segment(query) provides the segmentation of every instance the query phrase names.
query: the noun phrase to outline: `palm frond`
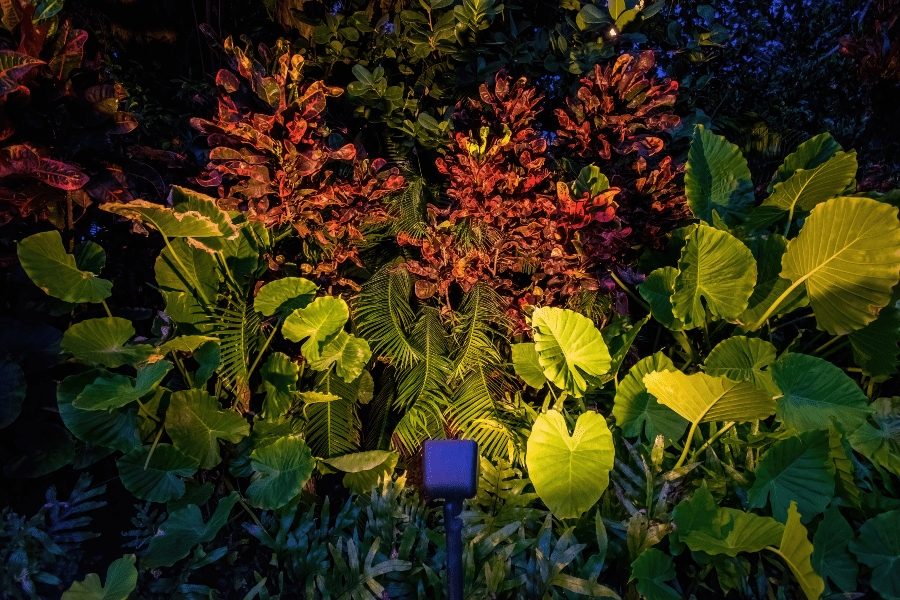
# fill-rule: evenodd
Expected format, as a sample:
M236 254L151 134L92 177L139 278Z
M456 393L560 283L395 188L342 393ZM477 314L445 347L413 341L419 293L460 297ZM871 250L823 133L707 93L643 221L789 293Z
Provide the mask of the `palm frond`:
M263 342L261 330L262 319L260 314L254 310L252 302L248 302L246 292L231 296L227 306L212 308L215 332L220 341L221 360L218 372L224 386L240 400L249 388L249 365Z
M439 402L446 402L447 381L452 370L452 364L448 356L449 351L446 332L440 318L439 309L432 307L425 307L421 311L412 331L411 339L419 351L422 358L415 366L401 373L398 379L396 406L400 409L406 409L423 398L431 398Z
M480 454L494 460L502 457L514 463L518 458L519 450L519 436L515 427L517 419L512 418L514 414L504 404L503 396L508 384L507 377L498 369L484 363L475 366L468 374L453 395L449 416L451 425L460 430L465 438L478 441Z
M454 354L453 379L462 378L469 370L491 363L496 364L502 361L492 339L492 335L502 335L501 331L508 328L509 320L505 313L503 301L497 292L484 283L478 283L466 295L457 315L459 320L453 331L456 348Z
M366 450L385 450L389 448L391 433L393 427L391 411L396 395L395 377L393 368L388 367L381 374L378 385L378 391L370 403L370 410L367 421L369 426L365 433L364 444Z
M392 445L403 457L408 459L418 451L423 440L444 437L444 418L442 414L442 405L431 397L421 397L414 405L404 411L403 415L395 427L391 437Z
M609 294L604 293L594 290L583 290L571 296L567 302L566 308L573 310L589 318L600 328L615 314L613 300Z
M359 334L369 342L374 355L387 357L397 368L408 368L421 359L421 354L408 339L407 332L414 318L414 314L409 302L412 286L412 277L404 268L387 265L379 270L363 287L353 301L354 320Z
M360 432L361 426L357 410L359 379L349 385L331 371L318 374L314 383L314 390L321 393L334 395L338 397L333 401L309 403L303 409L307 421L306 432L306 441L316 457L331 457L358 451L360 446Z
M427 233L427 224L425 220L425 206L428 200L428 187L425 180L421 175L410 173L405 176L407 184L401 191L391 196L387 201L389 211L395 218L392 224L392 230L395 235L401 232L414 239L422 239Z

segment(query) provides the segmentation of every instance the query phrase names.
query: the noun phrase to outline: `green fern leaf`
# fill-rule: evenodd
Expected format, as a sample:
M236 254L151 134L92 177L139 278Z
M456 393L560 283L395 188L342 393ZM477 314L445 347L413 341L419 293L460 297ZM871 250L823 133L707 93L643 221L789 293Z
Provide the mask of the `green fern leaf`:
M336 397L329 401L309 403L302 408L307 420L306 441L315 456L326 458L354 452L360 450L360 422L357 410L357 402L359 378L349 385L333 372L329 371L318 376L314 383L314 391Z
M252 302L248 302L246 296L233 296L227 307L218 307L214 308L215 331L220 340L221 360L218 372L225 387L240 399L249 388L249 366L262 344L261 315L253 309Z
M454 356L453 378L462 378L467 372L487 364L500 364L502 360L492 340L492 335L498 333L496 328L506 328L508 320L504 310L503 301L497 292L484 283L478 283L468 292L457 315L459 320L454 330L456 349Z
M412 286L412 276L402 267L391 268L385 265L362 288L361 293L353 300L353 311L359 335L369 342L374 355L386 357L398 368L408 368L421 359L421 354L408 339L407 332L414 318L414 314L409 303Z

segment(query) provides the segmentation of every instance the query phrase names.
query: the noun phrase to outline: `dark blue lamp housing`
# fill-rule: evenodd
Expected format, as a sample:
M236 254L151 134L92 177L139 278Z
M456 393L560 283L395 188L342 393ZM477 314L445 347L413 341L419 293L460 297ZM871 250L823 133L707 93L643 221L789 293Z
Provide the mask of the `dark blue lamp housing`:
M429 440L424 443L424 484L426 492L431 498L445 498L444 515L447 543L448 569L448 596L450 600L463 600L462 542L461 538L462 522L458 517L461 512L463 499L473 497L477 494L479 474L479 457L477 441L469 440Z

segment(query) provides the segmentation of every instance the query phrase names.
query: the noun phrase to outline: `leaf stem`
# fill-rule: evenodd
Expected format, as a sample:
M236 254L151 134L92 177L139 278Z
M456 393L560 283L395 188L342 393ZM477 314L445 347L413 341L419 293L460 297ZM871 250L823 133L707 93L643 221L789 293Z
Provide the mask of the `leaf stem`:
M101 302L109 318L113 318L113 316L105 300L101 300Z
M845 347L850 343L849 340L844 340L839 344L829 349L822 354L819 358L825 358L838 351L839 351Z
M690 445L694 435L699 425L699 420L694 422L693 422L689 431L687 438L685 442L684 448L680 457L673 469L677 469L683 465L687 457L688 451L690 449Z
M204 293L199 283L194 274L189 271L171 245L167 236L163 234L162 236L166 245L166 246L175 260L181 268L184 274L190 279L190 283L194 285L197 293L203 301L205 305L209 306L210 302Z
M703 453L709 446L709 445L715 441L734 426L736 425L736 422L727 422L721 429L714 434L697 450L691 455L691 462L694 462L699 455Z
M625 292L629 296L633 299L648 312L652 312L650 306L641 298L632 292L620 278L610 269L609 272L610 275L613 279Z
M830 347L840 340L844 336L835 336L830 340L821 345L809 353L813 355L816 355Z
M162 423L160 423L159 430L148 454L147 458L143 467L143 471L147 469L151 458L158 444L164 429Z
M141 403L139 399L136 401L139 407L139 410L145 414L148 418L158 423L160 422L159 418L149 412L149 410Z
M272 331L266 340L263 346L257 355L254 361L250 367L247 376L248 380L253 373L265 351L266 351L275 334L278 330L281 323L280 317L278 321L273 327Z
M683 368L695 362L699 363L699 357L696 351L683 331L676 331L670 330L670 332L681 347L688 355L688 361Z
M176 351L172 350L172 356L173 360L178 368L180 373L188 387L191 388L193 387L193 382L182 361L177 355Z
M777 309L780 304L787 298L792 291L805 281L806 277L804 277L794 283L778 297L763 315L747 332L752 332L758 330L769 318Z

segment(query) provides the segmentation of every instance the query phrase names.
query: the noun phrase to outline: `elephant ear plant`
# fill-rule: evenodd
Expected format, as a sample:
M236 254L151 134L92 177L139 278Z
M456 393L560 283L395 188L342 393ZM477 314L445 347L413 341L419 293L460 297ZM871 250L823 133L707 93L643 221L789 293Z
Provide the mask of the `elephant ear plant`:
M123 453L116 462L123 485L138 498L153 502L177 502L212 470L226 468L235 478L250 478L245 493L248 504L270 510L287 505L299 494L321 456L323 470L347 472L345 482L353 489L368 490L381 473L392 471L397 456L389 452L355 453L359 448L357 406L360 395L371 394L371 377L365 369L372 355L367 342L345 331L350 311L344 299L318 296L318 286L306 279L289 277L262 284L258 282L268 267L262 257L271 252L272 238L266 228L219 209L210 197L175 187L169 197L172 208L141 201L105 204L103 209L135 221L163 236L164 247L155 264L156 284L167 304L150 338L138 336L132 321L115 315L113 284L101 276L106 256L101 246L88 241L67 254L57 231L36 234L19 242L18 253L25 272L45 293L70 303L87 305L81 314L90 315L92 303L101 305L107 316L76 320L62 335L62 350L83 368L58 384L59 415L75 437L95 447ZM298 345L302 358L268 350L277 333ZM265 393L260 406L251 394L250 379L258 371Z

